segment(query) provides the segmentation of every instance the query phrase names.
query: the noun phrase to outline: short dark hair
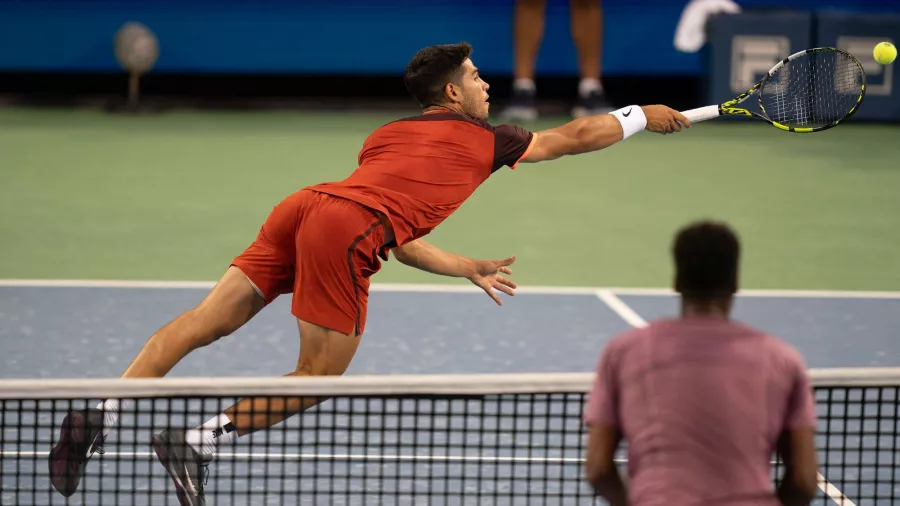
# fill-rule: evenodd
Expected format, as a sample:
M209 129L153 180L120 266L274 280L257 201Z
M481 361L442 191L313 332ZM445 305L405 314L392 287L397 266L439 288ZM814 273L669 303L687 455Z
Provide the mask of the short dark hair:
M722 222L704 220L690 224L679 231L672 246L676 272L675 290L685 297L691 299L709 299L729 297L738 291L738 268L740 253L740 243L736 233L726 224Z
M409 92L423 108L443 102L444 98L444 88L447 83L457 81L460 77L459 73L462 65L472 52L472 48L470 44L462 42L458 44L437 45L429 46L422 49L410 60L406 67L404 75L404 83Z

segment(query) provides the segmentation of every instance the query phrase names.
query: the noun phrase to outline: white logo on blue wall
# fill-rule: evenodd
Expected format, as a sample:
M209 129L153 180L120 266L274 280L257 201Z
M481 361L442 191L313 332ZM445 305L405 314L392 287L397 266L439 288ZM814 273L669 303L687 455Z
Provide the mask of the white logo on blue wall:
M790 40L787 36L734 35L732 39L732 49L730 87L733 93L742 93L754 86L774 66L781 60L790 55ZM779 77L784 81L787 77L786 73Z

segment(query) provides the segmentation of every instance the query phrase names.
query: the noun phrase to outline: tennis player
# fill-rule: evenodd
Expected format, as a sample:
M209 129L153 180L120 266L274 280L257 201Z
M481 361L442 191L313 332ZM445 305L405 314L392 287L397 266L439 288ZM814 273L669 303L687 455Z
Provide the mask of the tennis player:
M726 224L704 221L687 226L678 233L674 243L675 289L681 296L681 317L661 320L614 338L601 353L594 384L585 408L585 420L590 429L585 471L588 482L613 506L672 504L686 505L785 506L806 505L813 499L817 486L817 458L814 445L816 415L811 383L802 357L791 345L729 318L738 284L739 239ZM621 439L628 441L629 487L624 484L613 458ZM785 474L779 488L773 491L770 460L776 447L785 462Z
M534 133L512 125L491 126L488 122L488 87L470 58L471 46L462 44L425 47L409 61L404 78L407 89L423 108L423 114L388 123L374 131L365 141L358 157L358 168L343 181L320 184L295 192L276 205L247 249L236 258L202 303L182 314L153 334L121 377L125 378L163 377L187 354L234 332L280 295L293 294L291 312L297 319L301 344L296 368L287 376L340 375L348 368L365 329L370 279L392 253L399 262L431 273L467 279L485 291L498 305L503 305L497 291L514 296L516 285L509 277L515 255L501 260L478 260L445 252L422 239L460 207L483 182L505 165L509 167L604 149L644 130L664 134L677 132L691 124L682 114L662 105L631 106L606 114L582 118L553 129ZM232 444L240 437L275 424L314 405L311 399L286 398L282 399L245 399L194 430L168 430L152 438L157 455L174 480L182 505L205 504L201 467L220 446ZM70 412L63 422L60 437L50 456L50 473L53 486L66 497L76 492L87 459L100 447L124 407L114 398L93 409Z

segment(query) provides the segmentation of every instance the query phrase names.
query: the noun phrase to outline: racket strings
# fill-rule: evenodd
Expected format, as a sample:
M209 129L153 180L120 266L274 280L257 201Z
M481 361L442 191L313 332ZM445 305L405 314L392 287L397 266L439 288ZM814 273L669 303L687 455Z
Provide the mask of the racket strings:
M783 84L784 78L790 74L787 68L785 72L778 76L780 78L771 83L775 85L775 90L772 96L774 101L773 114L770 118L779 123L784 123L788 117L787 113L788 109L786 99L787 95L785 85Z
M846 116L856 105L862 90L863 77L862 70L853 58L843 53L834 51L818 51L808 53L785 64L773 76L769 78L760 93L760 104L771 120L786 126L815 128L832 124Z

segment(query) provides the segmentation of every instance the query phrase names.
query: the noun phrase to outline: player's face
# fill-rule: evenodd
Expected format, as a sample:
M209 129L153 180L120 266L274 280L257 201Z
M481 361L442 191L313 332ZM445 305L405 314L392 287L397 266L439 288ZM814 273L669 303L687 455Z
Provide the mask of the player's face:
M489 87L488 83L482 80L477 69L469 58L463 63L462 70L462 80L461 106L465 114L483 120L487 120L489 113L488 91Z

